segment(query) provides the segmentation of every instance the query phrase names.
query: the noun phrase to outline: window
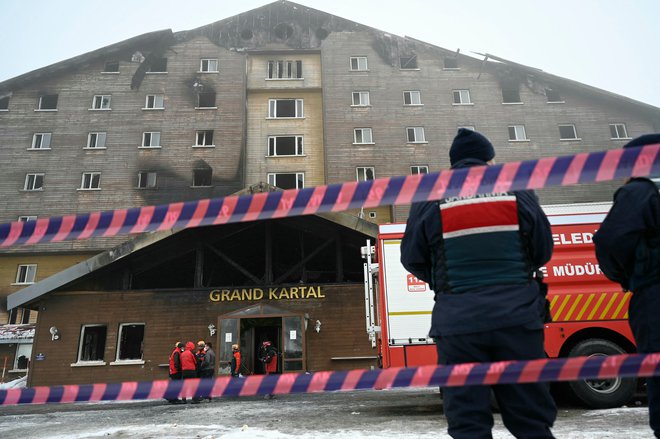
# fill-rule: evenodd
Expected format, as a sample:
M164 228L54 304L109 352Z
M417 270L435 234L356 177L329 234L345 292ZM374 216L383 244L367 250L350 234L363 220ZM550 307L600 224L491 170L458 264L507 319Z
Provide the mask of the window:
M52 94L48 95L42 95L39 97L38 108L40 110L56 110L58 101L58 94Z
M548 89L545 89L547 100L548 103L562 103L564 102L560 94L557 90L550 88L546 88Z
M16 350L14 366L14 370L28 370L29 361L31 356L32 348L32 344L21 343L16 345ZM27 314L29 315L29 311Z
M198 93L198 104L197 108L216 108L216 92L205 92L203 93Z
M18 265L15 284L30 284L34 283L36 275L37 268L37 264L22 264Z
M14 309L8 310L9 314L7 322L11 325L16 324L17 320L18 309L16 308L12 308Z
M45 174L32 173L34 174L26 174L24 186L24 191L38 191L43 190L44 178Z
M444 69L458 69L458 62L457 58L453 57L447 57L449 58L444 58Z
M563 125L558 125L560 136L560 140L579 140L578 136L577 135L576 128L574 124L567 124Z
M352 95L352 105L355 106L369 106L370 104L370 96L368 91L359 91L357 92L353 92Z
M626 125L622 123L614 123L616 124L611 124L609 125L611 137L611 139L629 139L626 127Z
M126 324L120 324L118 338L118 346L116 358L116 361L127 360L142 360L143 350L143 342L144 338L145 324L141 323L128 323Z
M139 171L137 178L137 188L143 189L152 188L156 188L156 176L157 176L156 172L144 171Z
M269 118L303 118L303 99L271 99L269 102Z
M211 73L218 72L218 60L216 59L201 59L200 64L200 72L202 72Z
M100 189L100 182L101 172L87 172L82 174L81 185L79 189L82 190L96 190Z
M282 189L300 189L304 188L304 173L269 173L267 177L269 185L278 187Z
M510 141L525 141L529 139L527 139L524 125L516 125L512 126L508 126L509 138Z
M357 167L356 170L357 181L361 181L374 180L375 178L375 172L374 167Z
M407 143L425 143L426 141L423 127L406 127L407 137Z
M107 331L107 327L104 325L82 325L78 354L78 362L103 362Z
M212 169L208 168L204 169L193 169L193 178L192 187L212 187Z
M37 216L35 215L23 215L18 217L18 221L21 222L35 221L37 220Z
M111 95L95 95L93 99L92 105L92 109L97 110L110 110L111 99Z
M372 135L372 128L355 128L354 131L354 144L370 144L374 143Z
M503 103L522 103L518 89L514 89L511 88L507 89L502 89Z
M103 73L118 73L119 71L119 62L117 61L106 61L104 65Z
M418 69L417 56L413 54L409 55L405 55L400 57L400 68L403 69L414 69L414 70Z
M420 91L405 91L403 92L404 100L404 105L422 105L421 100L421 95Z
M454 90L453 93L453 104L456 105L468 105L472 104L470 97L470 93L469 90Z
M143 135L142 143L141 147L146 148L160 148L160 132L144 132Z
M160 94L156 94L158 95L148 95L146 96L145 105L144 109L164 109L164 96Z
M367 57L360 56L358 57L350 57L350 70L355 71L368 71Z
M51 133L35 133L33 136L33 141L30 149L50 149L51 143Z
M149 68L149 73L166 73L167 71L167 59L166 57L162 57L154 60L151 63L150 70Z
M296 156L303 155L303 136L272 136L268 138L268 156Z
M299 79L303 78L302 73L302 61L298 60L294 61L288 60L272 60L268 62L268 79Z
M23 308L22 311L21 324L29 324L30 322L30 310L28 309Z
M214 130L201 130L196 132L196 142L192 147L211 147L215 146L213 143L213 138Z
M0 111L8 111L9 105L9 100L10 100L9 96L5 96L0 98Z
M105 148L106 140L106 132L90 132L88 135L88 140L86 148L93 149L101 149Z
M419 174L427 174L428 172L428 166L411 166L410 168L410 172L412 175Z

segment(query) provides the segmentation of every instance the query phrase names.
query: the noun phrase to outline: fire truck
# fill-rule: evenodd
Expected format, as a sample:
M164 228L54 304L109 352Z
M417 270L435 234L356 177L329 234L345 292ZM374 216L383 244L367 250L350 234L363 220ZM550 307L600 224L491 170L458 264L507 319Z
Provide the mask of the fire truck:
M552 259L541 269L547 282L552 322L545 324L545 352L549 358L584 356L601 356L636 352L634 341L627 319L631 292L622 291L620 286L608 280L600 270L595 255L592 238L610 208L612 203L586 203L543 207L551 223L554 248ZM377 348L382 367L408 367L437 364L436 346L427 333L430 329L434 295L427 284L406 271L400 262L400 243L405 230L405 224L385 224L379 226L379 234L375 246L369 240L361 252L364 259L366 327L373 348ZM605 408L621 406L632 398L637 388L636 379L616 379L608 380L583 380L556 386L560 392L567 390L582 403L593 408Z

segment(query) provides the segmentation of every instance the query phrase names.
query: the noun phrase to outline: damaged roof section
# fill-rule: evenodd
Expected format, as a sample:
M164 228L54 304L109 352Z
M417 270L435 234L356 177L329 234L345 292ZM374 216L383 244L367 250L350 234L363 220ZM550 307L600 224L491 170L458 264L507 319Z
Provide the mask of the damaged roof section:
M30 324L25 324L21 325L0 325L0 344L11 344L21 342L30 342L33 340L35 333L35 326Z

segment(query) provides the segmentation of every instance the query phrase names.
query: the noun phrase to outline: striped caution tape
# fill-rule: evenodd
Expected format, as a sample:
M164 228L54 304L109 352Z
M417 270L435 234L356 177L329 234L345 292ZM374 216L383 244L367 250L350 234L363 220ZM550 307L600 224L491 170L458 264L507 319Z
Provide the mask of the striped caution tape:
M148 382L129 382L110 384L71 385L63 386L0 390L0 405L60 403L106 401L168 399L199 397L230 397L275 394L310 393L408 387L421 387L512 384L593 379L609 379L617 377L646 377L659 375L660 353L608 356L601 356L486 363L474 363L440 366L424 366L412 368L395 368L372 370L330 371L307 374L254 375L243 378L220 377L213 379L195 379L171 381L163 380Z
M398 205L457 196L468 196L477 194L570 185L619 179L631 176L646 176L660 173L659 144L636 148L620 149L567 156L450 170L437 173L411 175L301 189L173 203L169 204L39 219L35 221L0 224L0 247L84 239L92 237L108 237L168 229L178 229L294 216L375 207L383 205Z

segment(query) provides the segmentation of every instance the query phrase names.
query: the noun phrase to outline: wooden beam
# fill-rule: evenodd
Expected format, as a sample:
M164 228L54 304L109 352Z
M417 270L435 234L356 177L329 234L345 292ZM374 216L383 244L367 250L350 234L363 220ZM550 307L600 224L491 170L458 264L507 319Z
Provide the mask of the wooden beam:
M261 280L245 269L222 252L210 244L206 244L206 248L207 247L222 259L234 268L243 274L255 283L257 284L261 282Z
M314 257L323 250L331 244L335 242L334 238L327 241L320 246L315 249L312 253L305 257L298 263L274 281L274 284L278 284L283 281L283 280L294 272L302 265Z

